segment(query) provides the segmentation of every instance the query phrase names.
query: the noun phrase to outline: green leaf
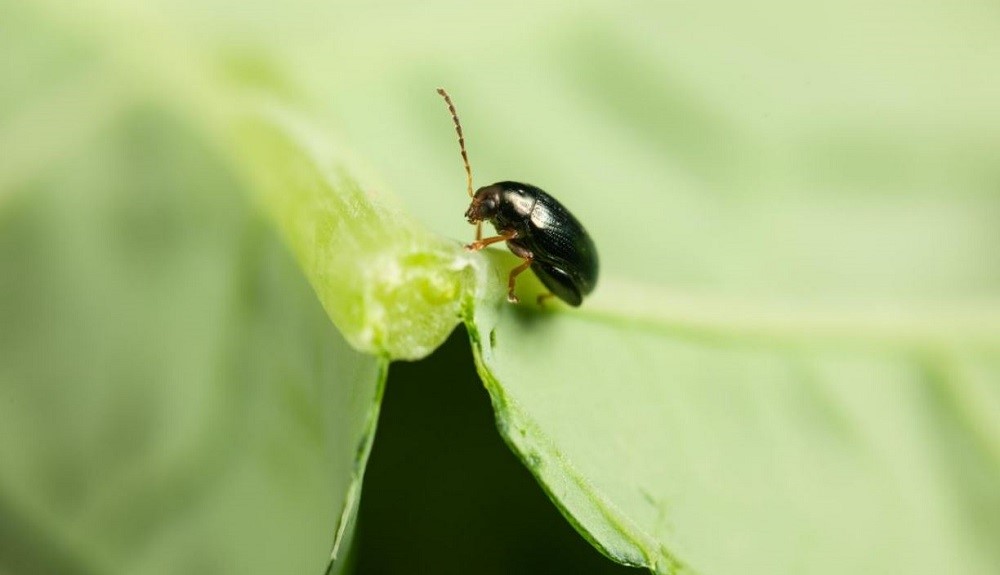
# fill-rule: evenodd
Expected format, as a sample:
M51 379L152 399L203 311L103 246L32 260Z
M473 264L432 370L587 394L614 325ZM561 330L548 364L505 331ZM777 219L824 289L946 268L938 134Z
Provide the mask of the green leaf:
M892 347L866 346L862 324L850 345L833 346L822 334L786 327L779 340L733 329L729 323L692 325L689 317L629 317L624 313L553 313L539 317L502 306L497 317L481 312L469 326L480 372L493 399L500 430L569 519L595 545L615 560L661 572L856 572L985 573L998 566L996 550L1000 445L995 415L1000 407L1000 337L987 347L952 345L910 346L905 339ZM712 318L727 318L729 310L713 308Z
M22 9L3 11L12 30L34 31L68 70L5 106L0 141L20 145L0 163L0 409L0 571L14 573L322 573L334 544L336 572L343 569L364 467L372 440L387 369L387 360L355 351L333 326L285 244L250 206L240 178L190 118L134 96L120 77L60 36L43 41L45 27ZM44 54L22 38L4 36L4 53L16 60ZM7 75L2 80L24 89L18 78Z
M276 224L325 311L351 346L383 358L418 358L432 351L464 313L501 432L573 524L609 557L662 572L997 572L1000 411L1000 273L995 250L1000 115L993 76L1000 35L988 7L947 4L898 7L851 1L818 12L778 3L621 6L587 3L527 10L423 3L388 12L382 6L283 2L248 10L242 2L152 5L100 0L88 5L40 4L3 11L19 53L39 59L43 73L22 77L8 64L0 135L0 199L8 242L3 270L60 258L37 274L0 275L18 290L4 311L4 353L2 389L37 391L24 376L49 369L53 381L101 381L181 370L181 383L152 389L205 391L207 341L178 336L184 319L207 320L206 305L233 300L183 289L247 256L189 247L199 257L147 292L149 262L174 261L162 249L157 226L202 224L224 241L245 236L202 216L244 214L244 199L175 213L147 200L93 202L120 183L113 166L130 165L160 201L176 201L176 190L218 187L194 159L84 151L53 193L35 174L98 140L89 136L138 97L171 111L169 126L138 129L139 134L174 134L175 122L198 127L169 150L206 137L202 161L233 167L238 184ZM128 539L151 531L79 512L75 499L45 484L96 462L101 485L110 471L67 412L102 423L90 406L131 398L118 389L81 396L39 393L38 410L8 402L5 472L11 556L100 571L157 565L163 555L194 559L190 544L230 558L231 539L195 530L216 524L191 518L191 539L151 537L145 549ZM454 92L465 124L478 184L512 177L537 183L563 200L588 225L602 254L599 290L579 311L506 306L500 289L511 258L492 255L493 276L448 238L467 238L461 178L451 127L432 88L443 82ZM332 490L299 491L342 518L335 539L347 537L379 392L374 382L348 412L351 432L325 436L358 449ZM244 330L227 331L248 368L304 353L315 340L269 329L288 319L282 304L246 303L263 339L246 342ZM331 134L342 134L383 173L386 185L363 181ZM330 334L339 366L377 378L384 363L349 352ZM49 427L67 443L25 443L27 421L55 420ZM119 505L159 528L183 524L122 497ZM121 212L140 221L128 236L87 210ZM279 531L314 548L325 520ZM114 236L100 241L62 233L75 225ZM316 553L288 545L283 561L312 561ZM301 285L276 290L307 307L310 295ZM15 18L38 9L44 34ZM232 506L217 515L230 521L259 508ZM141 424L123 423L121 436L141 438ZM34 457L50 466L29 474L21 465ZM374 190L398 189L405 209ZM275 567L251 553L239 557L265 570ZM539 287L527 279L521 285L526 302ZM254 289L232 283L231 297ZM109 245L132 254L119 262ZM282 279L299 278L286 262Z
M996 235L995 171L978 160L1000 126L996 104L986 104L990 90L974 79L936 88L970 105L969 113L944 125L921 123L943 113L938 96L915 95L905 110L840 60L839 45L809 42L810 20L787 17L798 57L822 64L814 78L838 71L849 93L828 82L821 89L793 92L799 81L788 63L741 62L736 71L691 54L711 53L753 59L739 50L772 42L740 27L729 40L713 33L717 20L686 20L683 38L633 22L621 36L596 32L573 46L572 86L533 84L535 100L567 102L543 118L526 111L525 125L545 124L577 135L547 146L523 144L525 157L567 147L584 175L554 174L583 221L594 230L605 268L598 292L579 309L497 306L498 292L481 300L468 324L481 374L493 399L499 429L571 523L610 558L663 573L988 573L1000 570L1000 425L1000 280L992 253ZM851 45L872 69L890 70L903 56L879 50L882 34L856 32ZM894 40L921 53L924 27L940 15L929 12L899 24ZM721 74L732 80L742 69L767 77L768 100L755 91L714 86ZM704 92L685 98L685 84L672 85L671 56L688 69L705 64L688 82ZM892 93L916 95L925 76L893 77ZM964 49L933 43L943 61L964 62ZM936 33L959 37L967 15L948 14L954 27ZM497 256L495 286L516 262ZM521 299L532 302L538 282L525 282ZM660 146L661 166L640 145ZM599 145L577 144L588 130ZM757 114L781 115L781 121L760 121ZM585 120L596 109L611 120ZM489 136L505 130L486 121Z
M1 566L17 572L243 573L320 572L332 558L333 572L344 570L389 358L426 355L453 330L473 272L458 244L435 237L380 200L361 191L340 155L334 155L304 121L238 60L218 68L180 47L140 10L109 13L111 4L82 10L18 5L4 13L18 34L4 39L9 61L34 60L44 80L8 73L1 141L9 151L0 162L0 322L5 328L0 345L0 428ZM250 207L253 198L286 235L284 244ZM161 64L155 81L147 73L150 60Z
M386 362L353 351L331 325L286 249L259 219L242 206L232 179L191 134L158 112L136 111L117 122L104 140L37 183L7 211L0 232L0 325L0 494L0 564L13 572L105 573L227 573L322 572L340 516L350 509L349 490L356 490L374 429Z
M142 5L120 5L114 0L64 9L44 4L36 11L76 32L69 37L103 56L111 56L112 74L128 93L137 92L190 119L239 174L246 191L277 224L328 314L351 345L359 350L393 359L419 359L441 344L459 322L461 309L473 291L474 265L458 243L433 234L397 207L390 196L376 193L371 184L359 180L358 162L327 133L316 129L307 107L290 94L280 72L271 68L265 58L240 53L213 58L188 46L170 24ZM157 62L156 74L151 76L148 62Z
M330 317L355 349L398 359L420 359L441 344L459 321L463 301L471 294L474 276L472 260L457 243L434 235L376 197L369 196L342 170L338 173L327 159L344 157L323 146L325 140L281 108L255 113L240 125L235 140L251 165L264 209L276 219Z

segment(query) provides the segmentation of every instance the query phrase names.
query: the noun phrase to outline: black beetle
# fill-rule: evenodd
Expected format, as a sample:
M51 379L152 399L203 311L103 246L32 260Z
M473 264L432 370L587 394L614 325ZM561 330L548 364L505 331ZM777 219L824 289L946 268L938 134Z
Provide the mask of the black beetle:
M457 113L449 95L440 87L438 92L445 100L453 119L467 176L467 189L472 201L465 215L469 222L476 225L476 240L465 248L473 252L494 243L505 241L510 250L525 261L510 271L508 279L508 300L517 303L518 299L514 292L516 277L529 267L551 292L538 297L538 304L553 294L572 306L579 306L585 296L591 293L595 286L599 270L598 257L595 245L583 226L560 202L539 188L532 185L510 181L504 181L480 188L473 194L471 169L465 147L464 137ZM482 221L490 221L499 235L482 239Z

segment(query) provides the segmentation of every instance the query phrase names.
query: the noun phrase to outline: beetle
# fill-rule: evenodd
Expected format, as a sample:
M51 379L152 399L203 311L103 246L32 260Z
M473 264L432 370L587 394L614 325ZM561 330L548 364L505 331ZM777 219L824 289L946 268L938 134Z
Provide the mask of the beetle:
M519 300L515 293L516 277L530 268L550 292L537 297L539 305L548 297L555 296L572 306L579 306L595 287L599 269L598 255L594 242L581 223L556 199L536 186L513 181L502 181L473 191L472 174L462 129L454 104L445 89L439 87L437 91L443 98L453 119L467 178L467 190L472 202L464 215L469 223L476 226L475 241L465 246L468 251L478 251L491 244L505 242L512 253L523 260L521 264L511 269L508 276L508 301L516 304ZM483 239L482 234L483 221L490 221L498 235Z

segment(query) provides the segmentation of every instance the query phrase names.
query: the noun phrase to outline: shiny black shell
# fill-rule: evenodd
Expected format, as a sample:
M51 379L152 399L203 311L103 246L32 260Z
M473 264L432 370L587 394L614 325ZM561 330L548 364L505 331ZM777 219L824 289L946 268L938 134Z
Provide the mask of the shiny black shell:
M532 271L552 293L570 305L579 306L585 296L591 293L596 285L599 269L598 253L592 239L583 226L561 203L538 187L518 182L504 181L480 189L475 196L490 196L494 207L486 217L500 234L515 230L516 237L507 241L507 245L516 255L533 258Z

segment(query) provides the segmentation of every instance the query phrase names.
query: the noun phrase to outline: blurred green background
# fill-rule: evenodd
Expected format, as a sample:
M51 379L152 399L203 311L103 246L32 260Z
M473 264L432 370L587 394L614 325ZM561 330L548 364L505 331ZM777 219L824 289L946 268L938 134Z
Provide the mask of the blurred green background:
M246 192L246 160L225 151L212 112L236 94L263 91L304 112L320 131L346 148L377 193L393 196L424 225L448 238L469 239L462 172L449 118L433 89L445 85L457 101L478 185L510 178L534 183L557 195L587 224L601 251L605 287L632 282L665 286L680 293L750 302L790 301L903 314L954 310L979 319L1000 317L1000 9L992 2L843 2L828 6L786 2L541 2L527 8L492 2L182 1L167 2L0 0L0 518L0 573L320 573L324 566L383 365L348 348L325 315L291 257ZM468 353L454 335L441 354L419 365L393 366L350 561L361 572L602 572L616 569L573 532L497 437ZM986 506L977 533L997 533L999 495L988 470L974 479ZM995 421L980 430L984 452L1000 453ZM996 353L982 378L996 384Z

